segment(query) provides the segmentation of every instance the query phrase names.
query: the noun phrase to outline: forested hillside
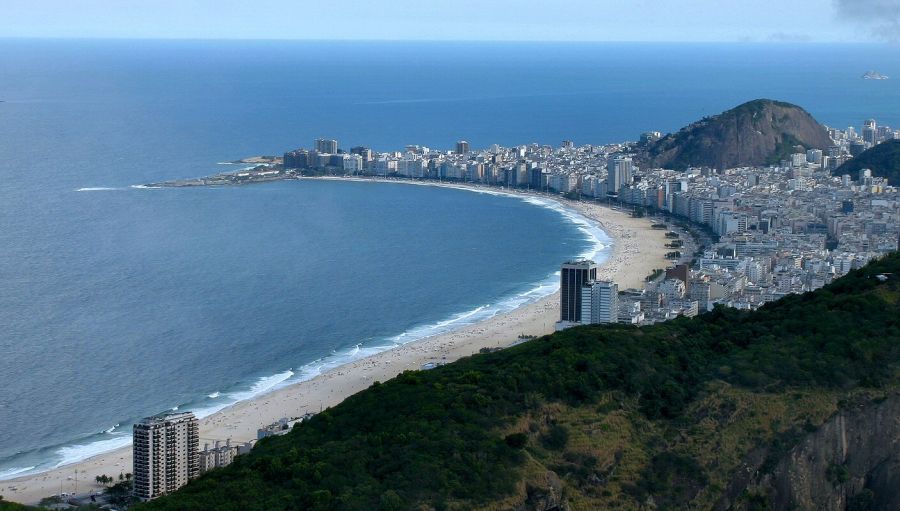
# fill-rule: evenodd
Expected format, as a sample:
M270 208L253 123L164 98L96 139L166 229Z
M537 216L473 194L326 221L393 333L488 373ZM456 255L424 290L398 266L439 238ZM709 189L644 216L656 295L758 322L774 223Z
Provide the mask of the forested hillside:
M896 186L900 183L900 140L890 140L879 144L865 151L842 165L834 171L834 175L850 174L853 179L857 179L859 170L866 168L871 170L873 176L887 178L889 184Z
M792 450L838 414L873 408L896 399L900 337L900 255L895 253L812 293L787 297L752 313L722 308L692 319L681 319L641 329L625 326L573 328L499 352L471 357L433 370L408 372L388 382L378 383L295 428L288 436L266 439L231 466L208 473L175 494L138 507L143 510L245 509L385 510L418 509L781 509L786 489L776 496L762 481L788 466ZM806 476L835 482L822 497L867 509L890 509L892 495L872 483L870 465L897 458L888 445L856 465L828 464L828 471ZM799 496L790 506L818 505Z

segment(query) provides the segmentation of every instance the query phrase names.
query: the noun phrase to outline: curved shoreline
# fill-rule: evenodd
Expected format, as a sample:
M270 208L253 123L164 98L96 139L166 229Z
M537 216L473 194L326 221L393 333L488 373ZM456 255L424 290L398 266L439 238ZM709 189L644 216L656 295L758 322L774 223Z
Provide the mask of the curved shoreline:
M331 368L311 378L275 387L253 397L229 405L201 419L202 438L241 441L255 439L258 427L289 417L331 406L367 387L375 380L384 381L407 369L419 369L426 363L445 363L476 353L483 348L505 347L516 342L519 335L541 335L552 332L558 309L556 285L552 293L538 297L508 311L500 311L484 319L441 333L417 339ZM665 265L662 232L649 229L649 220L632 218L620 212L593 204L562 202L556 198L532 192L510 191L464 184L364 178L302 178L307 179L345 180L443 187L473 192L507 196L527 200L533 198L551 202L580 216L590 226L600 228L612 242L612 250L607 259L601 263L599 272L603 277L617 280L622 288L639 286L644 277L654 268ZM0 482L0 492L6 499L24 502L36 502L41 498L72 486L72 474L77 470L84 486L97 475L131 471L131 448L127 446L59 467ZM645 231L659 238L654 248L650 236L637 236L637 231ZM629 260L638 254L644 254L633 261Z
M174 404L172 410L183 409L191 410L201 419L245 401L256 399L282 388L309 380L327 371L406 344L453 332L465 328L543 299L558 290L558 272L555 268L535 281L522 283L523 289L495 298L491 302L473 309L453 312L441 319L430 323L417 323L396 335L380 338L368 345L361 343L330 353L288 369L280 368L274 373L247 379L205 400L202 392L192 400ZM590 258L603 262L612 243L604 231L594 232L592 223L577 211L552 197L535 197L536 194L519 194L492 188L425 181L419 182L390 179L382 179L315 177L291 177L278 180L287 181L313 180L320 181L344 181L389 184L413 184L516 199L547 209L561 216L561 220L572 225L582 232L589 247L575 257ZM30 452L44 452L47 457L40 462L23 463L6 471L0 482L38 475L51 470L63 468L131 445L131 424L117 424L108 430L56 445L44 447ZM133 188L115 188L103 187L81 188L74 191L125 191ZM207 185L219 188L224 185Z

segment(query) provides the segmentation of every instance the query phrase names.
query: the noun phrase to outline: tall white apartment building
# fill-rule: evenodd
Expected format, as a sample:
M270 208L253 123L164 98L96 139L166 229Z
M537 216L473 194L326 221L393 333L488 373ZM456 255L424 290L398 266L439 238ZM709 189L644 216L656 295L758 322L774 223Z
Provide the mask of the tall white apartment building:
M199 430L198 421L193 413L186 412L175 414L145 418L133 426L133 457L134 495L143 500L149 500L173 492L186 484L200 473L198 460Z
M581 290L582 292L581 304L582 308L581 317L581 322L588 324L606 324L618 322L619 305L618 304L618 287L614 282L608 281L592 281L584 284Z
M619 192L625 186L631 183L633 176L634 168L633 161L630 157L621 155L615 157L613 161L608 165L608 170L609 192Z

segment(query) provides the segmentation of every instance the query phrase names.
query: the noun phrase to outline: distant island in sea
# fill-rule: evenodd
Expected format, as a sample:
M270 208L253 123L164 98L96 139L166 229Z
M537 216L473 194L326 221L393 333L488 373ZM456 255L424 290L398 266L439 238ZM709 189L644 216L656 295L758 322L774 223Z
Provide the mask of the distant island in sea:
M862 77L863 79L872 80L886 80L890 78L876 71L867 71Z

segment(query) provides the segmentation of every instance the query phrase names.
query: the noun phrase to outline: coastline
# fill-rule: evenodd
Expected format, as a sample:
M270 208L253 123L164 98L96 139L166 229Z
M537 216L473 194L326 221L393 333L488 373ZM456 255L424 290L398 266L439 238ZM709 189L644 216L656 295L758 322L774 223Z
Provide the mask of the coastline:
M255 439L257 428L282 418L296 416L333 406L377 381L385 381L408 369L420 369L426 363L447 363L476 353L483 348L506 347L518 341L519 335L544 335L552 332L558 316L558 291L507 312L502 312L481 321L444 333L421 339L330 369L311 379L295 383L234 404L200 420L201 441L232 438L236 443ZM644 218L633 218L625 213L598 204L567 201L543 194L455 183L363 178L301 178L304 179L329 179L444 187L516 197L525 200L530 197L553 201L584 216L595 226L601 228L613 242L611 254L600 266L598 273L601 278L617 281L621 289L642 286L643 280L653 269L667 267L664 232L650 228L651 220ZM94 456L85 460L46 471L0 482L0 495L9 500L31 504L60 491L72 491L76 470L82 488L98 488L92 481L97 474L113 475L131 471L131 450L129 446Z

